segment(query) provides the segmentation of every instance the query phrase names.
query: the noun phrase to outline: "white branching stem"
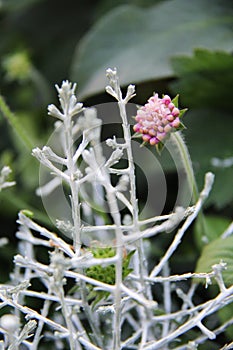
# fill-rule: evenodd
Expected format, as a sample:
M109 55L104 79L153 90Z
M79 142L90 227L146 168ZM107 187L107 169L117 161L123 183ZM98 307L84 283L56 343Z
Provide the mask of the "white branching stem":
M68 342L70 350L119 350L125 348L141 350L169 349L178 340L188 339L191 329L195 328L192 341L175 349L195 348L207 339L213 339L233 323L233 318L212 331L204 325L204 320L225 306L233 302L233 286L225 285L223 270L227 267L224 261L216 262L209 273L187 273L170 275L171 260L189 227L198 216L212 187L214 177L212 173L206 173L204 188L199 195L188 151L181 134L172 135L172 140L179 152L188 180L195 204L188 208L177 207L172 213L140 220L137 197L134 158L132 150L130 126L128 121L126 105L134 95L135 88L130 84L123 99L116 70L107 69L109 84L106 89L117 101L122 122L124 141L119 144L114 136L106 141L107 147L112 148L110 156L105 157L101 136L101 121L93 108L84 110L75 97L75 86L68 82L63 82L61 88L57 87L61 110L53 105L49 105L49 114L58 119L59 132L59 143L63 148L63 157L56 153L49 147L37 148L33 150L33 155L54 175L54 179L40 188L41 195L49 195L63 180L69 187L72 220L57 220L57 228L69 234L73 239L70 245L61 237L36 223L23 211L19 213L17 238L21 241L19 253L14 259L15 267L11 283L0 286L0 307L3 312L6 307L13 310L11 317L0 318L1 347L17 350L23 344L30 350L37 350L43 341L45 327L49 339L54 342L56 348L63 348ZM149 247L150 239L162 235L171 235L175 231L173 240L158 262L151 262L149 274L147 265L147 242ZM216 297L203 303L195 304L196 283L198 279L204 281L206 289L212 281L216 282L219 291ZM0 190L12 184L4 181L10 170L4 168L0 175ZM27 298L43 304L41 310L37 311L27 306ZM127 165L123 170L115 166L124 156L127 160ZM43 284L44 292L34 290L34 279ZM174 292L183 302L180 308L173 304ZM48 263L39 255L37 247L48 253ZM82 132L82 142L76 146L75 138L78 132ZM89 197L95 206L83 202L83 192ZM162 293L155 302L154 297L157 283ZM223 239L232 234L232 224L222 235ZM81 234L86 240L91 246L81 248ZM23 325L13 323L11 318L23 320L22 315L26 318ZM103 215L98 213L98 208L104 209L106 200L108 212ZM123 202L127 214L122 219L120 207ZM118 181L114 186L114 179L117 175ZM188 292L182 285L189 285ZM83 116L76 116L83 110ZM128 330L124 333L123 324ZM111 222L105 224L105 218Z
M158 275L158 274L166 263L177 248L180 243L182 238L190 225L197 216L202 207L203 203L208 196L213 184L214 176L212 173L207 173L205 179L205 185L195 206L195 209L193 213L187 218L182 226L178 231L172 243L158 264L153 269L150 274L150 277L154 277Z
M34 310L33 309L26 306L23 306L17 302L6 297L4 294L0 293L0 297L3 302L5 302L5 304L17 309L24 314L27 315L28 318L34 318L38 320L40 320L51 327L51 328L67 335L68 335L68 333L67 329L63 326L43 316L39 313Z
M38 324L34 337L31 347L31 350L37 350L40 340L41 334L43 329L44 323L42 320L39 320ZM51 304L51 300L48 299L44 301L43 307L41 311L41 315L44 317L47 317L48 315L49 309ZM48 290L48 294L50 294L50 290Z
M120 87L118 78L115 73L116 72L109 69L107 72L109 78L111 91L113 91L113 95L117 100L121 118L126 151L127 155L128 165L128 171L130 187L130 205L132 218L132 232L139 236L137 238L135 241L135 245L137 249L137 253L134 259L134 268L135 272L139 270L140 282L140 287L145 296L151 299L150 286L145 284L144 277L147 273L147 269L145 265L146 261L143 246L143 241L140 235L140 230L138 214L138 201L136 195L136 184L135 169L132 149L131 142L131 138L130 125L128 122L126 107L127 102L134 96L134 86L130 85L128 88L126 97L123 100L122 93ZM142 341L140 347L141 348L146 340L147 336L149 323L147 319L151 317L147 309L147 313L143 308L139 308L140 317L143 327L143 332ZM118 257L122 259L122 252L120 257ZM119 261L116 263L120 265ZM123 243L122 239L121 246Z
M63 316L64 316L68 331L69 331L69 338L68 338L70 346L70 350L75 350L75 335L74 337L75 332L73 326L73 324L71 318L71 310L65 301L64 292L63 288L59 287L57 291L58 297L60 298L60 302L62 309Z
M121 345L121 296L122 276L122 272L123 250L123 233L120 227L121 225L121 220L118 206L114 191L109 190L109 188L105 187L107 194L108 201L110 209L110 212L116 226L115 232L116 238L116 255L117 259L116 264L115 284L114 297L115 311L114 315L113 332L113 349L116 350L120 349Z
M129 180L130 186L130 202L132 206L132 217L133 227L132 232L138 234L138 238L135 242L136 247L137 247L139 262L137 260L136 265L138 263L141 286L143 286L144 292L148 297L151 297L150 293L147 286L145 285L143 277L147 274L147 269L145 265L146 261L143 246L143 241L140 235L140 230L138 214L139 210L138 209L138 202L136 194L136 185L135 168L132 150L131 142L131 138L130 125L128 122L126 108L126 99L122 99L121 93L118 97L118 104L122 120L122 124L125 142L128 162L129 177L130 181Z
M164 292L163 296L164 302L164 309L166 314L170 314L171 312L172 307L171 294L171 285L169 281L168 280L163 283L163 288ZM169 320L165 320L163 324L162 337L166 337L169 332L170 321ZM168 262L164 265L163 270L163 275L165 276L169 276L169 269Z
M138 235L138 239L134 241L137 248L139 261L134 264L139 266L135 266L136 270L139 268L141 286L143 286L145 294L147 294L147 288L144 282L143 276L147 275L147 270L145 264L145 256L143 248L143 242L140 235L140 230L138 212L139 214L138 206L138 202L136 194L136 185L135 168L132 149L131 142L131 136L130 125L128 122L126 107L127 102L134 96L135 89L133 85L130 85L128 88L127 94L125 98L122 97L122 93L120 87L118 78L115 73L115 71L108 70L107 73L109 76L110 84L114 92L114 96L117 100L121 118L126 151L127 155L128 163L128 169L130 188L130 202L132 209L132 220L133 224L132 231Z
M72 117L67 110L64 121L65 131L65 139L66 145L65 149L67 160L67 167L68 171L70 188L71 192L70 199L71 200L72 216L74 229L73 230L73 238L75 251L78 256L80 254L81 242L81 220L80 213L79 192L78 183L75 175L76 169L76 165L74 162L74 150L72 130Z
M228 296L232 296L233 291L233 287L231 286L230 288L226 289L226 291L225 292L221 292L215 299L211 300L206 307L195 316L190 319L186 322L185 322L178 328L174 331L170 333L165 337L167 338L162 338L151 345L147 345L144 350L154 350L163 348L164 346L173 340L179 337L180 335L185 333L190 329L198 325L204 318L213 313L218 309L224 306L223 302ZM212 335L214 333L212 332L208 332Z

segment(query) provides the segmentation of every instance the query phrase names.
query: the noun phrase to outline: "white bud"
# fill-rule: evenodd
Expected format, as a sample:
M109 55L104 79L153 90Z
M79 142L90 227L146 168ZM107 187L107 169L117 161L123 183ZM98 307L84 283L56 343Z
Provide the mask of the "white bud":
M114 135L112 140L111 138L110 140L110 138L106 140L106 144L109 148L110 147L114 149L117 148L118 144L117 146L116 138Z
M110 167L114 165L119 162L119 161L122 157L123 156L123 152L122 149L118 148L117 149L113 151L113 152L108 160L105 165L106 167Z
M71 115L72 116L73 116L79 113L83 110L83 104L78 102L71 108L70 108L69 112Z
M92 155L91 151L87 150L84 150L82 154L84 161L89 165L92 163L93 159L93 153Z
M51 104L48 107L48 114L59 119L64 120L64 116L63 115L58 109L55 105Z
M19 329L20 325L20 323L19 318L15 315L10 314L6 314L1 317L0 322L1 327L9 333L12 334Z
M129 182L129 178L128 175L125 174L121 176L118 183L116 187L118 191L119 191L123 192L127 190Z
M107 85L109 86L106 86L105 91L106 89L106 92L112 96L116 99L117 99L117 95L111 86Z
M42 150L38 147L34 148L32 151L32 155L38 159L40 159L42 154Z
M131 225L132 223L132 217L128 214L126 214L123 218L123 224L126 225Z
M130 84L127 89L127 93L125 99L126 102L130 101L129 100L135 96L135 85Z
M9 166L4 166L1 171L1 176L6 177L12 172Z
M9 238L3 237L1 238L0 239L0 247L4 246L4 245L8 244L9 240L7 239Z
M117 74L117 70L115 67L114 69L108 68L106 71L106 76L109 78L115 78Z
M130 84L127 89L127 93L132 95L133 93L134 95L135 89L135 85Z

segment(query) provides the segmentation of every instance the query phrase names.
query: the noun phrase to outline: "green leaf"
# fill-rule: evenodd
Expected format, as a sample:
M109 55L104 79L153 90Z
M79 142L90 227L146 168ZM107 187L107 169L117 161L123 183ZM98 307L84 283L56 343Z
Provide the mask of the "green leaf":
M33 218L34 214L31 210L25 209L20 211L22 212L22 214L30 218Z
M31 138L30 134L26 131L24 127L18 118L12 113L4 100L4 99L0 94L0 111L2 115L6 118L11 126L18 137L22 142L30 153L35 144Z
M212 242L205 246L199 259L197 263L196 269L195 273L208 273L212 271L212 265L220 263L221 260L227 264L227 269L222 272L223 278L226 285L232 285L233 281L233 236L230 236L225 239L219 238L212 241ZM214 279L213 282L214 284Z
M231 220L224 217L211 215L205 215L204 217L205 233L203 231L203 226L199 220L199 219L196 220L194 228L195 241L199 249L202 250L204 245L207 244L220 237L221 235L226 229L230 224Z
M130 252L124 257L123 262L122 271L123 269L122 276L124 280L129 274L130 273L134 270L130 268L129 269L129 264L132 256L135 252L137 250L133 250Z
M89 301L93 300L91 304L91 308L94 309L97 304L101 301L107 299L110 294L109 292L103 291L96 291L93 289L88 296L88 301Z
M164 141L165 143L165 140L166 140L170 138L170 134L168 137L162 141L161 141L157 144L154 146L149 146L152 147L150 148L155 147L156 150L159 156L161 156L162 153L164 149L165 145Z
M178 108L179 106L178 107L179 101L179 94L177 94L172 100L172 102L175 106L176 107Z
M91 278L93 278L101 282L113 285L115 284L115 280L116 268L114 264L105 266L99 265L94 265L86 269L86 275ZM91 303L91 307L94 308L101 300L106 299L111 293L105 291L97 290L91 284L87 284L88 292L88 299ZM92 252L92 253L95 258L106 258L115 256L117 250L113 247L105 247L95 246L87 249ZM124 279L133 271L129 266L132 255L135 253L135 249L127 254L123 257L122 266L122 278ZM75 293L79 289L79 285L75 285L70 289L69 294Z
M213 52L202 49L197 49L192 57L185 57L183 56L172 59L172 64L176 75L179 79L170 85L175 93L180 93L183 104L188 106L191 111L187 115L185 124L187 127L186 135L198 182L201 183L205 172L212 171L215 175L215 181L213 189L206 205L215 205L218 209L230 204L233 199L232 183L233 173L233 167L214 166L213 158L219 158L220 162L227 158L232 157L232 148L233 150L232 135L233 122L232 115L232 102L233 70L233 59L232 55L225 52Z
M212 0L210 5L209 0L198 0L194 1L180 0L173 0L162 2L150 8L141 8L129 5L121 6L113 10L99 20L84 37L78 46L73 59L71 78L79 83L79 97L83 98L103 91L107 81L103 73L108 67L117 67L120 73L122 85L147 81L174 76L170 62L171 57L180 54L191 54L194 48L200 47L217 50L225 50L231 52L232 48L232 31L230 25L233 21L231 13L231 5L228 0L222 0L220 5L219 0Z
M186 107L185 109L181 109L180 111L179 118L182 118L187 111L188 110Z
M215 175L214 185L209 198L207 200L206 205L214 205L218 208L221 208L233 202L232 180L233 176L233 166L225 167L213 165L213 159L216 158L223 160L232 156L232 152L233 146L232 141L233 119L231 113L225 112L223 110L203 109L193 109L186 114L185 121L185 125L187 129L185 131L185 139L187 140L191 158L193 163L195 173L200 190L202 185L204 176L207 171L212 171Z
M22 1L14 0L2 0L2 1L0 4L4 10L5 11L17 11L22 9L26 7L28 7L36 3L41 2L43 1L41 0L20 0Z
M175 93L179 93L182 98L182 103L190 108L198 107L199 108L204 107L227 109L231 110L232 106L233 65L233 56L225 52L212 52L205 49L197 49L192 57L182 56L174 58L171 60L175 75L180 78L170 85Z
M23 208L28 208L27 210L33 213L35 219L48 226L51 226L51 222L49 218L46 213L39 209L33 206L28 199L29 198L24 199L23 196L23 191L20 191L16 185L16 189L11 188L7 192L2 190L1 194L0 207L2 214L4 211L4 215L9 215L9 213L14 213L14 215Z
M186 127L181 121L179 127L175 130L177 131L181 131L187 128Z

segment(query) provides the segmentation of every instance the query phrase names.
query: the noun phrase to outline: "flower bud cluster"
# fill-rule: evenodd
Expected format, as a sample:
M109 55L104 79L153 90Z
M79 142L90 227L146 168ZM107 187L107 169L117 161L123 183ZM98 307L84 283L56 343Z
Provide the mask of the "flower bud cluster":
M146 104L139 109L135 118L137 123L132 129L137 133L142 134L142 138L144 142L148 142L152 145L155 145L162 141L172 132L179 128L181 124L179 116L181 111L177 108L168 95L166 95L162 98L159 98L157 93L155 95L151 97Z

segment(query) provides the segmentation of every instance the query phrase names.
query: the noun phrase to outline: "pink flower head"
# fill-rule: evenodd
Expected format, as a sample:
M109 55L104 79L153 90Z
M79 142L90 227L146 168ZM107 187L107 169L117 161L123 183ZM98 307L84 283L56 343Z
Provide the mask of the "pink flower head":
M136 117L135 116L136 123L133 128L134 132L141 134L142 138L144 142L148 142L152 145L156 145L163 141L168 137L170 133L175 131L181 127L180 117L183 111L181 111L177 108L175 99L172 101L168 95L163 96L163 98L159 98L157 93L151 97L145 105L138 109Z

